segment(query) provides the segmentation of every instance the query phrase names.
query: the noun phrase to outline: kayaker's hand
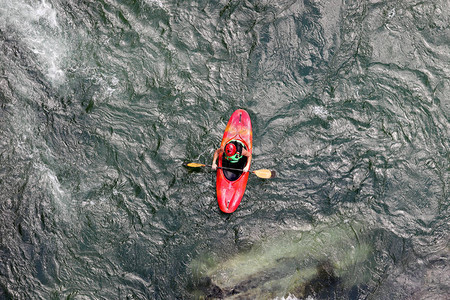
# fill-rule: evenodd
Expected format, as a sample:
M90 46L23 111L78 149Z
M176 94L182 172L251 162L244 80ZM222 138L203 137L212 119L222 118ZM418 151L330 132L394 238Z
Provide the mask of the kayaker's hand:
M212 169L212 170L216 171L217 169L217 164L215 163L213 163L211 167Z
M243 170L243 172L249 172L249 168L247 165Z

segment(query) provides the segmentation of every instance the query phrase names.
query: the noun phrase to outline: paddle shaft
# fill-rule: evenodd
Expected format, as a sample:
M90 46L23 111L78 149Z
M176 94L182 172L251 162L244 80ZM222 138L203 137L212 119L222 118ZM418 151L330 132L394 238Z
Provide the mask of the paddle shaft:
M258 169L260 170L248 171L254 174L258 177L266 179L275 177L277 172L266 169ZM192 167L196 168L197 167L207 167L212 168L212 166L198 163L187 163L186 166L188 167ZM216 168L227 170L230 170L243 172L243 170L242 169L238 169L225 167L217 167L216 165Z
M211 167L213 166L204 164L198 163L187 163L186 166L191 167L206 167L213 168ZM226 167L222 167L216 166L216 168L220 169L236 171L239 171L243 172L243 170L242 169L230 168ZM249 171L247 172L251 172L253 171Z
M234 171L238 171L245 172L241 169L238 169L225 167L221 167L217 166L217 169L221 169ZM253 171L249 171L247 172L251 172Z

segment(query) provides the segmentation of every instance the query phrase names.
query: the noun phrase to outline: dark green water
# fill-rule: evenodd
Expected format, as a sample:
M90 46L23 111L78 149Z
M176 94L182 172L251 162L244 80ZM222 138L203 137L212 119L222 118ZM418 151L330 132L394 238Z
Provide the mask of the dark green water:
M120 1L0 0L0 299L189 299L199 296L193 292L197 279L192 264L203 257L214 257L217 262L262 249L256 257L239 262L260 265L273 259L270 271L261 271L257 277L280 277L312 267L319 252L327 255L348 284L339 288L342 294L331 288L315 298L384 299L446 299L450 293L449 141L450 123L450 12L447 1L175 1L153 0ZM277 170L278 177L267 181L251 176L243 201L234 215L221 214L215 199L215 174L205 171L193 172L181 166L185 162L211 162L213 151L218 147L228 118L236 108L245 108L252 118L254 143L253 169L266 168ZM343 253L367 244L362 261L343 263ZM295 253L294 270L284 267L286 253ZM274 288L270 297L288 297L288 291ZM301 232L303 237L289 238L288 232ZM270 249L289 249L272 256ZM258 286L268 278L254 281ZM290 298L307 296L293 293Z

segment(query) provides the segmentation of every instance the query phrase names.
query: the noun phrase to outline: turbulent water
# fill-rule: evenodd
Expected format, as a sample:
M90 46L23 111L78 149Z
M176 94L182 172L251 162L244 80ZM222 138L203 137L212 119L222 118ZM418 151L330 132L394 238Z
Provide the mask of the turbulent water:
M239 297L239 292L260 286L268 298L419 299L446 299L450 293L449 141L450 131L450 12L447 1L316 0L306 1L250 1L90 0L76 1L0 0L0 299L185 299L220 296ZM232 111L245 108L252 118L254 143L252 169L266 168L277 171L277 178L266 180L251 176L243 200L235 213L227 215L219 211L215 193L215 175L208 170L190 170L182 166L186 162L210 163ZM308 293L315 279L291 275L314 269L322 252L344 284ZM226 282L220 285L215 272L222 261L239 261L237 267L271 266L245 276L247 270L233 269L228 277L242 276L226 295ZM195 263L203 259L214 261L205 272L221 292L211 295L211 288L199 288ZM265 285L272 278L297 278L295 290L283 290L280 285ZM361 255L348 261L344 253L362 247Z

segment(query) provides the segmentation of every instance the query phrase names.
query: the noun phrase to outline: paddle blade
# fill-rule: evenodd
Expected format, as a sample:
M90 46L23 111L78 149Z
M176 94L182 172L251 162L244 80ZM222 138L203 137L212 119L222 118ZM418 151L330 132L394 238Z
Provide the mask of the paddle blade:
M205 164L195 163L187 163L186 166L189 167L197 168L198 167L202 167L206 166Z
M261 178L267 179L272 178L276 176L276 173L277 172L266 169L259 169L251 172L255 174L255 175Z

